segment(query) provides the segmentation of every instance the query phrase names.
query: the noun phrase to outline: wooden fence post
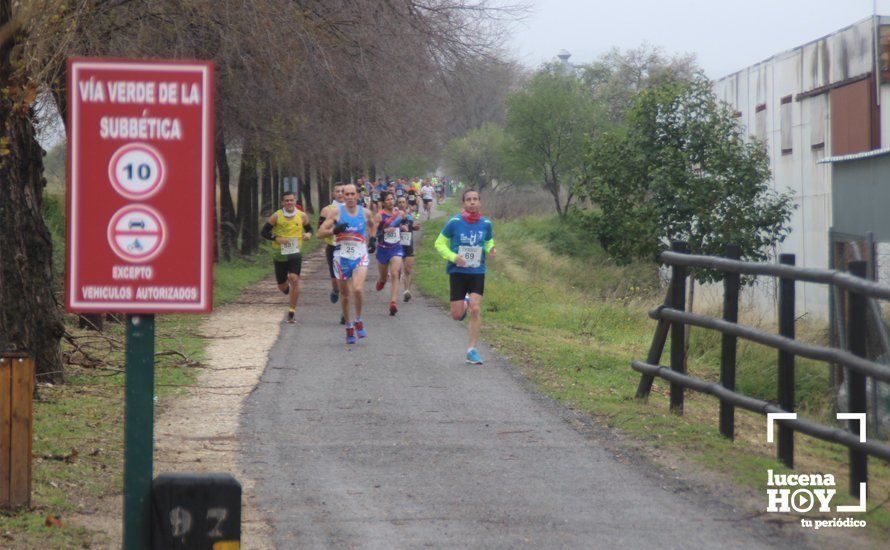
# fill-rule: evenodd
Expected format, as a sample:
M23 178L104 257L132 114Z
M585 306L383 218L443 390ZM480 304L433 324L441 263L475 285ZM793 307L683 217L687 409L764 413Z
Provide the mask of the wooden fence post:
M779 405L784 411L795 412L795 357L792 353L779 350L778 355L778 397ZM795 279L782 277L779 283L779 335L793 340L795 336ZM778 428L777 449L778 457L788 468L793 468L794 456L794 430L780 424ZM795 266L795 254L780 254L779 260L781 264Z
M721 385L731 391L735 391L737 337L723 333L722 338L721 369L720 375ZM726 272L724 278L724 291L723 320L735 324L738 320L738 313L740 286L740 274L732 272ZM721 435L730 439L734 439L734 406L721 399L720 404L719 423ZM739 261L741 254L741 248L737 245L727 245L726 250L726 258Z
M667 339L670 326L670 322L659 319L657 323L651 344L647 356L647 363L654 365L659 365ZM651 375L642 374L636 394L636 399L644 399L649 396L655 377ZM672 281L663 303L664 306L670 307L671 294L672 290Z
M35 365L33 359L23 353L9 352L0 355L0 508L11 509L30 506L32 472L31 467L33 419L32 408L32 399L34 388Z
M852 290L849 294L848 337L849 351L855 355L866 358L866 297ZM853 369L847 369L845 380L847 384L848 402L848 408L851 413L866 413L866 376ZM850 448L849 452L850 462L850 493L855 497L860 497L860 483L867 483L867 453ZM867 273L867 263L863 261L851 261L849 265L849 272L855 276L865 278ZM855 420L849 420L850 431L858 435L863 427L861 423Z
M686 370L685 359L685 325L680 320L671 324L671 341L670 364L671 370L685 374ZM685 311L686 277L686 266L674 265L672 271L671 308L680 311ZM672 412L682 415L684 403L684 389L682 385L671 382L670 387L670 407ZM672 251L679 253L688 253L687 243L675 240L672 244Z

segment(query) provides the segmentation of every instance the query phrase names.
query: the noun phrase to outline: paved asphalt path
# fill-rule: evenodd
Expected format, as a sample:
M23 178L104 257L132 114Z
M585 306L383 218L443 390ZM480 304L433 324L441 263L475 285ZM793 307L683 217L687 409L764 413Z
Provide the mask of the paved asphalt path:
M338 309L328 299L329 284L322 254L307 259L297 325L283 324L259 387L250 397L242 418L241 439L248 451L240 460L257 480L255 497L272 521L277 548L407 548L430 547L475 548L759 548L803 543L773 533L758 520L736 519L750 512L735 510L712 497L699 495L667 477L618 460L605 435L573 427L572 413L530 390L511 366L484 345L479 348L487 363L482 367L465 365L466 328L430 301L417 296L393 317L388 316L388 292L375 293L376 265L366 285L365 323L370 337L347 347Z

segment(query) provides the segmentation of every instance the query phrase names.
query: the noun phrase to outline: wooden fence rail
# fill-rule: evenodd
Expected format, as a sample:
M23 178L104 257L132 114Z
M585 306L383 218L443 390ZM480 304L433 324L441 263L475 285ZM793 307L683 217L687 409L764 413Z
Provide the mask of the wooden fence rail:
M633 361L631 367L642 374L637 393L637 398L647 398L655 376L670 382L670 407L674 413L683 414L685 387L720 398L720 433L731 440L734 436L734 408L739 407L762 414L795 412L795 357L800 356L843 366L848 369L848 410L852 413L866 413L866 378L890 383L890 367L870 360L866 356L867 300L872 299L890 299L890 287L866 280L866 263L861 261L850 262L848 274L831 270L795 267L795 255L781 254L779 264L758 263L741 261L738 247L728 246L725 258L687 254L687 243L674 242L671 251L662 253L661 260L672 268L671 282L664 304L649 314L658 322L646 361ZM795 284L800 281L827 284L850 293L847 316L846 350L795 341ZM793 468L795 431L848 447L850 455L850 493L859 498L860 484L867 481L867 455L890 461L890 446L874 441L860 441L859 430L866 428L857 421L849 421L847 430L798 419L778 419L777 453L779 460ZM737 338L749 340L777 350L777 405L735 392ZM777 334L738 324L738 306L741 275L773 276L779 278L779 325ZM722 334L720 382L709 382L686 374L685 337L686 324L718 331ZM724 298L722 319L685 311L685 278L690 267L718 270L724 273ZM669 334L671 340L670 367L660 366L660 362Z

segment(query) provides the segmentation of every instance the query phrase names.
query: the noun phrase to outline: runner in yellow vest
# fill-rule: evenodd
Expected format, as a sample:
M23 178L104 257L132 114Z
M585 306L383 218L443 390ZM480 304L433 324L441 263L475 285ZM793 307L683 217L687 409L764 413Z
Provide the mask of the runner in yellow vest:
M261 232L262 236L271 241L274 250L273 257L276 279L279 290L285 294L289 294L289 309L287 319L287 323L295 323L295 313L299 292L299 284L302 260L300 251L302 244L303 238L311 236L311 229L308 216L296 208L296 198L293 192L285 192L282 196L282 208L271 215Z

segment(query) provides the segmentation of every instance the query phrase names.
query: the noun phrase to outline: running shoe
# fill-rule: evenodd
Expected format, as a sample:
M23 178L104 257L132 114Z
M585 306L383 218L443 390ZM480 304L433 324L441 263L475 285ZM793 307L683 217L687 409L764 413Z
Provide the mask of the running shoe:
M356 333L359 338L365 338L367 335L363 325L363 321L359 319L357 319L355 323L355 327Z
M466 358L466 363L471 364L479 365L483 364L483 359L479 355L475 348L472 348L467 351Z
M412 297L411 292L408 290L406 290L403 295L403 301L406 302L410 301Z
M341 325L345 325L346 323L345 316L341 315L340 319L340 323Z
M339 300L339 296L340 294L339 289L334 289L336 290L332 290L329 297L332 304L336 304Z
M460 318L459 321L463 321L466 317L468 313L469 305L469 297L465 296L464 300L465 306L464 312Z
M295 310L288 310L287 322L292 324L296 323L295 316Z
M393 302L390 302L389 310L390 316L394 316L397 314L398 310L395 301L391 301Z
M355 330L352 326L347 326L346 329L346 342L348 345L351 344L355 344L356 342Z
M385 281L378 280L376 283L375 287L377 292L380 292L385 286Z

